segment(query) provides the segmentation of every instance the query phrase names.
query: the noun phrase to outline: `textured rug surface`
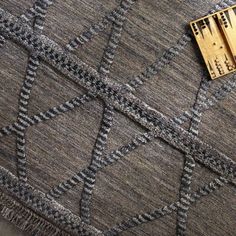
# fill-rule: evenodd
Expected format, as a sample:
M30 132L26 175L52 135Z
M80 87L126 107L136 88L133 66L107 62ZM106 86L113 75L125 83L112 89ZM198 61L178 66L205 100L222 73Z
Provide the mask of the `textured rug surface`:
M141 236L146 235L235 236L236 222L236 78L233 74L211 81L198 48L189 28L190 21L235 4L233 0L214 1L134 0L0 0L0 215L22 230L27 235L58 235Z

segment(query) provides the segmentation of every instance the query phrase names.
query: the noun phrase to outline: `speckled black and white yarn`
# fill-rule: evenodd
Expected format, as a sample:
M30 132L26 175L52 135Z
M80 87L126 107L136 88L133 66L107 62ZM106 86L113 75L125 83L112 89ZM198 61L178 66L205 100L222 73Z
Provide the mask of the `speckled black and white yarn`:
M26 77L21 92L19 104L19 113L17 121L10 125L0 129L0 137L13 133L17 133L18 155L19 162L18 169L19 179L24 185L2 168L0 175L0 186L14 194L19 201L25 201L29 207L37 212L43 213L44 217L55 222L58 227L67 231L81 235L116 235L128 229L157 219L174 211L178 212L179 219L177 229L177 235L183 235L186 228L187 217L186 213L191 205L203 197L217 190L229 182L235 184L236 168L236 163L226 156L196 137L201 114L227 96L236 86L236 77L234 76L208 97L205 96L207 80L202 83L195 106L181 115L170 119L138 99L131 93L137 87L145 83L170 63L186 46L192 40L189 31L181 37L177 44L166 51L161 58L148 67L139 75L135 76L125 85L116 83L109 78L109 69L113 62L115 51L118 46L126 14L131 5L137 1L129 0L123 0L117 8L105 16L102 20L68 43L65 50L45 36L41 36L46 8L54 2L50 0L42 1L36 1L32 8L28 9L25 14L17 18L0 9L0 47L4 45L6 39L14 40L28 50L30 55ZM141 213L107 230L103 233L90 225L90 211L89 206L96 177L96 173L109 165L114 164L142 145L146 144L157 138L161 138L171 145L182 151L186 156L179 201L147 213ZM100 130L94 148L90 165L67 180L60 183L44 195L27 184L26 172L25 143L24 136L27 128L75 109L97 97L101 97L105 104L103 117ZM88 90L86 94L74 98L56 107L29 117L27 111L30 91L34 82L39 59L45 61ZM112 124L112 119L116 110L121 112L150 130L136 136L127 144L102 157L103 152ZM79 46L83 46L107 27L110 23L114 26L101 63L100 70L96 71L70 53ZM195 161L203 164L220 175L220 176L195 192L190 191L190 182L183 189L183 183L186 179L185 177L190 167L191 171L187 177L189 181L192 177ZM81 200L81 218L73 215L57 204L53 199L58 198L80 182L84 183L84 188ZM217 4L211 12L224 8L236 2L225 0ZM56 236L60 233L55 228L43 221L45 233L53 231ZM180 126L188 120L193 120L189 132L180 127ZM35 31L26 23L35 18ZM14 221L14 217L10 217L5 207L3 213Z
M82 220L86 223L90 224L90 203L96 179L96 175L98 170L97 166L101 159L103 154L106 147L108 136L113 123L114 111L114 107L108 104L105 104L104 109L103 116L100 127L94 147L92 152L91 163L88 168L86 176L84 179L84 187L82 191L80 203L80 215ZM136 1L126 1L122 2L121 1L120 10L121 11L117 11L117 20L113 22L112 27L110 38L107 46L104 52L98 71L102 76L107 76L110 72L110 67L112 66L115 53L120 41L121 36L123 29L124 22L126 18L125 16L130 8Z

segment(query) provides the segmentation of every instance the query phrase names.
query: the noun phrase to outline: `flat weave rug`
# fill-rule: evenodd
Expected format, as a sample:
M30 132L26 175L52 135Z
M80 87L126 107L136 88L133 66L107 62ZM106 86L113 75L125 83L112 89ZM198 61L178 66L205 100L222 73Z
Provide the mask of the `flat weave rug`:
M26 235L61 236L77 235L86 236L175 236L236 236L236 77L234 73L211 81L199 49L190 29L189 22L236 4L234 0L81 0L0 0L0 219L0 236ZM14 225L15 230L7 230Z

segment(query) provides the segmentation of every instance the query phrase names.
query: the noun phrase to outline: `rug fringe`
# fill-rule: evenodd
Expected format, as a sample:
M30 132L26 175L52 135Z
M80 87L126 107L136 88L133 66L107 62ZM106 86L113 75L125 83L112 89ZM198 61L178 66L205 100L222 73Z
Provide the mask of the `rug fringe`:
M7 220L15 225L22 230L29 233L30 234L36 236L69 236L70 234L58 228L52 224L41 217L35 214L34 212L30 211L23 206L18 203L10 197L5 195L3 192L0 192L0 215Z

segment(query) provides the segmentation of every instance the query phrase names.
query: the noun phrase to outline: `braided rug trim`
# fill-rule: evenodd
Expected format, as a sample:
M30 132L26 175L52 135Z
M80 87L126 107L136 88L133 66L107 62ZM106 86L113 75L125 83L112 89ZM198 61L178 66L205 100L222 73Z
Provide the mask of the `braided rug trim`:
M39 235L45 236L49 235L54 236L68 236L71 234L69 234L62 229L60 229L56 226L38 215L31 210L28 209L20 204L15 200L7 194L0 192L0 212L3 217L14 224L22 230L32 235L38 236Z
M47 9L53 4L54 0L36 0L33 6L22 15L17 17L0 8L0 47L4 46L6 40L13 40L28 50L29 54L28 65L25 78L20 92L18 116L16 122L0 129L0 138L12 134L16 134L17 177L0 167L0 186L3 191L0 195L3 202L1 206L1 215L18 225L20 221L17 217L16 209L19 209L20 214L27 215L30 223L24 228L37 236L37 229L32 227L33 221L42 226L42 234L59 235L77 234L82 235L117 235L124 231L137 226L160 218L177 210L177 220L176 235L185 235L187 224L187 215L189 208L199 200L229 183L236 185L236 164L232 159L206 143L197 137L202 114L224 98L236 87L236 75L227 81L212 94L208 95L208 90L213 82L208 80L208 76L204 75L200 84L195 103L191 109L173 118L169 118L164 115L133 95L136 88L147 82L167 66L186 46L192 39L190 31L181 36L177 44L169 49L151 65L146 68L140 75L135 76L126 84L115 83L109 76L110 70L120 41L128 12L138 0L123 0L117 8L104 16L101 20L79 36L73 39L63 48L42 33ZM91 225L91 214L90 205L96 180L97 173L109 165L114 164L142 145L149 143L157 138L161 138L169 144L184 153L185 159L180 188L179 200L161 208L134 216L102 232ZM88 167L80 171L64 182L60 182L47 193L42 193L27 183L27 165L25 133L29 127L48 120L77 108L98 97L104 101L104 110L103 117L92 154L91 161ZM28 117L28 104L32 87L37 77L37 69L42 60L58 70L68 78L87 89L88 93L72 99L58 106ZM133 140L104 156L107 140L113 123L113 119L117 111L124 114L147 129L148 131L135 136ZM108 43L101 60L98 70L93 69L71 53L78 48L84 46L96 36L107 28L109 24L113 25ZM80 204L80 217L76 216L56 202L54 199L58 198L81 182L84 184ZM216 179L201 187L195 192L191 192L191 183L196 161L220 175ZM223 0L208 12L211 13L236 3L230 0ZM185 130L181 127L187 120L191 120L189 130ZM19 203L5 196L6 192L16 199ZM28 24L34 19L33 27ZM46 219L50 222L45 222L41 217ZM30 213L29 208L35 213Z

